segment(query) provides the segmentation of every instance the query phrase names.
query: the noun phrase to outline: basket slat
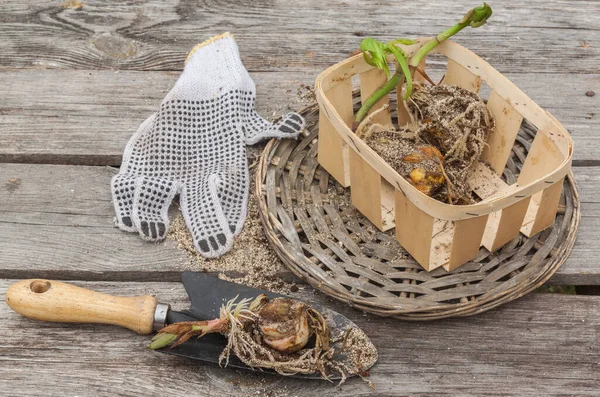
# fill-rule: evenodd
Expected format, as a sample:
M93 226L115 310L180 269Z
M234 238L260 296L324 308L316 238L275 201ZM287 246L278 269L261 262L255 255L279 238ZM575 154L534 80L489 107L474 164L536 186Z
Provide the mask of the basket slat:
M349 150L348 146L339 135L327 117L319 117L319 134L320 144L318 148L318 163L343 186L346 187L350 186L350 173L348 164Z
M543 191L532 196L523 227L521 229L522 233L529 237L538 233L553 224L559 204L562 187L564 178L561 179Z
M482 199L487 199L497 194L501 194L509 189L508 185L504 181L501 177L496 174L482 163L475 163L473 166L473 170L467 180L470 188Z
M397 86L396 91L396 98L397 122L399 126L403 126L407 124L411 121L408 111L405 106L403 98L405 88L404 81L403 84ZM418 72L414 73L413 80L417 82L424 83L426 78ZM420 62L418 66L424 73L426 70L426 58L423 58ZM398 68L398 64L396 62L396 68Z
M449 263L445 264L444 267L447 271L453 270L476 256L479 251L486 226L488 215L464 220L455 221L455 226Z
M455 225L455 221L446 221L438 219L434 219L432 241L430 251L430 258L427 270L430 271L448 264L450 259L453 238L454 240Z
M330 117L319 117L319 133L320 143L318 147L318 161L342 186L346 187L350 186L349 155L349 148L330 121ZM346 79L333 87L325 94L331 102L335 104L335 108L342 119L347 125L351 125L353 120L352 88L350 79Z
M381 230L386 231L390 229L395 227L395 188L388 182L384 178L380 178L381 182L381 202L382 220L383 226Z
M401 245L420 263L425 264L429 264L430 250L432 243L433 228L434 218L418 208L400 191L396 189L395 194L395 206L396 236Z
M554 133L549 130L542 130L537 133L532 144L518 179L518 185L524 185L546 177L552 171L560 166L564 162L564 157L553 142L550 135ZM553 183L556 181L550 179L543 181L546 183Z
M387 81L387 77L384 71L379 69L373 69L360 75L360 85L361 101L364 103L370 96L374 92ZM391 125L391 114L388 106L388 109L380 112L374 116L372 120L377 123L384 125ZM370 114L386 105L389 105L389 96L386 95L376 103L369 111Z
M447 70L442 84L447 85L457 85L467 90L478 93L481 87L482 79L452 59L448 59Z
M482 244L487 249L492 252L496 250L514 238L519 232L523 223L529 204L531 197L528 197L500 211L490 214L488 220Z
M384 189L381 176L360 156L354 150L350 149L350 164L351 200L353 205L358 209L377 227L381 230L388 230L394 227L393 208L389 208L383 209L383 202L382 198L385 194L389 194L389 189ZM391 213L388 217L384 219L383 213Z
M505 167L513 146L516 137L522 123L523 117L511 104L499 95L496 91L492 91L488 100L487 107L495 120L495 127L488 139L488 146L485 147L482 156L482 160L488 162L497 174L501 175Z

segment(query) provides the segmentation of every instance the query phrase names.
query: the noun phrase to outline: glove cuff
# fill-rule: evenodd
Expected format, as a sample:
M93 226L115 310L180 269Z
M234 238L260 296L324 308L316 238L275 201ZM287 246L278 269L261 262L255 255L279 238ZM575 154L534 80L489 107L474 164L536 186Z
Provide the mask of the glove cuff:
M248 74L242 63L237 44L234 38L230 33L226 33L213 37L195 46L190 52L187 58L184 73L188 68L196 72L209 73L219 73L221 76L229 78L239 78Z
M232 34L228 32L210 38L201 43L198 44L189 52L185 62L187 64L195 53L201 48L209 46L214 42L216 47L235 47L235 51L237 52L238 48L234 38Z
M212 99L234 89L255 93L254 85L240 58L238 47L232 35L227 32L218 36L213 37L199 44L189 53L184 70L178 81L164 100L183 99Z

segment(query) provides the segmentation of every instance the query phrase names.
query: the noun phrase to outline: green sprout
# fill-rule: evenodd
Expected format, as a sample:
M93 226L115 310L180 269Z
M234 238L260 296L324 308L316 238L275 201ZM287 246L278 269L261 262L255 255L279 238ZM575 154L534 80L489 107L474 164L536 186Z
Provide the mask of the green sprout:
M365 60L369 65L374 66L384 71L389 79L390 77L390 72L387 61L387 55L393 55L396 59L402 71L406 76L410 75L408 61L406 53L403 50L396 46L396 44L403 44L408 45L417 44L416 41L408 39L399 39L391 41L385 44L372 38L366 38L361 43L360 48L363 53L363 56ZM407 80L407 84L409 84L408 79Z
M371 95L362 105L355 116L354 125L355 129L363 121L371 108L382 98L406 80L405 100L409 98L412 92L412 76L422 59L437 46L468 26L477 28L485 24L492 14L492 9L485 1L482 6L469 10L458 23L428 41L409 59L403 50L399 48L397 44L411 45L417 42L407 39L394 40L384 44L372 38L365 38L361 43L360 48L363 53L363 57L368 64L384 71L388 77L388 81ZM398 64L398 68L391 77L386 56L390 54L394 56Z

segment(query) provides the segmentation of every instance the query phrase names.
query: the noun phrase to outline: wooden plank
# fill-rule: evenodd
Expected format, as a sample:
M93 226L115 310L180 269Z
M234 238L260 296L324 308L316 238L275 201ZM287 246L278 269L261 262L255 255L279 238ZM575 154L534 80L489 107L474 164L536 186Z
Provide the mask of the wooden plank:
M81 2L82 7L75 9L60 1L46 0L26 4L19 0L1 2L0 47L0 68L38 67L96 69L181 70L187 52L198 42L229 29L235 35L247 66L252 70L298 70L315 67L321 70L358 48L362 36L372 34L383 40L394 39L409 31L412 37L429 36L453 26L474 3L465 0L415 6L406 2L373 3L350 0L343 2L327 0L316 3L308 0L285 2L247 1L214 5L156 0L129 4L126 9L118 2ZM549 4L541 0L533 0L524 8L519 0L508 0L494 5L494 14L489 24L479 30L470 30L460 34L460 41L502 71L553 73L560 72L597 73L600 48L592 43L600 42L600 32L597 28L597 4L593 1L580 1L576 7L567 7L565 2L560 1ZM490 45L490 36L499 39L503 45ZM398 15L402 15L402 28L398 27ZM364 31L365 27L373 27L374 31ZM551 57L547 54L561 54L561 57ZM562 59L577 60L566 64Z
M170 240L157 244L145 242L136 234L123 232L116 228L113 223L114 213L110 190L110 178L118 171L113 168L101 167L48 166L3 164L0 168L0 256L3 263L2 277L24 277L29 274L39 277L51 276L49 271L63 271L68 278L83 278L110 279L118 276L127 279L132 272L156 279L166 278L177 279L177 272L189 267L186 255Z
M24 162L97 165L119 165L125 144L141 123L157 109L163 97L176 81L179 73L171 72L90 71L34 70L0 70L2 89L0 104L0 162ZM600 76L555 74L541 76L540 74L507 74L509 78L541 106L554 114L571 131L575 141L574 160L582 162L599 162L600 143L596 137L596 131L600 130L600 117L595 115L600 95L590 98L584 93L600 83ZM298 97L297 92L301 83L312 84L320 70L315 68L308 72L251 73L257 87L257 111L264 116L271 119L283 113L289 108L298 110L308 102ZM556 96L556 87L564 85L571 87Z
M16 164L0 164L0 277L20 278L30 276L55 278L99 280L177 280L181 271L198 268L190 264L185 254L174 246L171 241L155 244L144 242L136 235L122 232L113 226L114 211L111 203L110 180L117 170L106 167L31 165ZM575 247L568 260L558 271L551 281L555 284L600 285L600 269L597 265L597 259L600 253L596 239L600 231L600 167L575 167L582 203L582 218ZM10 182L14 177L19 182Z
M124 148L128 140L147 117L157 110L162 100L178 78L180 72L155 72L83 71L30 70L26 71L1 71L2 93L0 100L0 162L54 163L119 166ZM314 76L301 73L253 73L252 77L257 85L257 111L265 118L272 119L292 109L300 111L307 103L297 94L301 83L314 83Z
M44 323L26 319L11 311L7 305L0 305L2 344L0 348L0 388L15 397L37 395L41 389L48 396L167 395L177 397L200 396L346 396L463 395L467 389L469 395L562 396L566 390L573 395L596 395L599 381L597 329L600 325L600 296L570 296L554 294L532 294L490 312L473 317L424 323L401 321L368 316L305 288L297 296L327 305L347 316L367 333L379 350L379 362L370 372L369 380L374 383L374 390L359 379L351 379L339 388L326 381L307 381L227 369L150 351L145 348L151 338L112 326ZM124 295L150 294L180 310L190 304L180 283L76 282L81 286L106 293ZM0 280L0 296L12 281Z
M231 252L218 260L203 261L200 257L190 258L184 247L178 247L176 241L169 239L159 243L144 242L136 233L124 232L115 227L113 222L114 212L110 190L110 179L118 170L107 167L28 165L20 164L0 164L0 277L18 278L33 277L98 280L145 280L170 281L179 280L181 270L218 271L231 277L243 277L244 273L235 263L245 259L251 262L257 258L272 255L266 242L253 248L252 252L243 252L237 243L241 241L252 242L257 239L261 242L261 225L257 214L246 222L246 228L237 239ZM281 278L286 279L293 276L279 262L274 262L269 271L281 267ZM170 215L173 220L178 212L174 204Z

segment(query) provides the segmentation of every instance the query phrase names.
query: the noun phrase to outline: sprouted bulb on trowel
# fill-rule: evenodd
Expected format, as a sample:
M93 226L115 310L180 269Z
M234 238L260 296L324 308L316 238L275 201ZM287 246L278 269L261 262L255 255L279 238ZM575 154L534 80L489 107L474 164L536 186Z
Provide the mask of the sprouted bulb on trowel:
M174 323L160 330L150 343L149 349L158 349L169 345L173 347L185 342L194 336L200 337L212 333L219 333L227 337L228 343L220 357L220 363L227 364L232 351L242 362L251 367L270 368L283 375L304 374L311 374L319 371L324 378L333 370L341 374L343 380L345 375L354 372L344 364L333 359L334 349L331 342L330 331L323 316L316 310L302 302L287 298L276 298L271 300L262 294L254 299L244 299L236 303L234 298L221 308L219 318L205 321ZM306 348L309 338L314 335L315 339L314 347Z

